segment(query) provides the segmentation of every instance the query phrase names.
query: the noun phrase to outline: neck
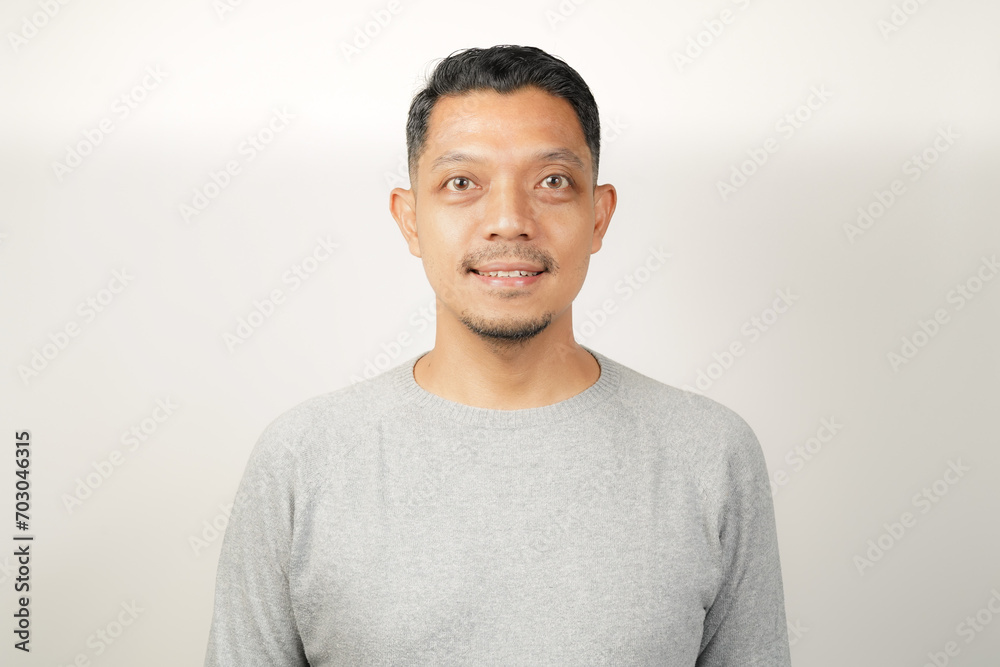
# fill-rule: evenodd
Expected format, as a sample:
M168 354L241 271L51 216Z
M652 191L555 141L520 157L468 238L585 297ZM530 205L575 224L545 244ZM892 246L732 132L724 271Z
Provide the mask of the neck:
M572 333L571 314L567 313L531 339L511 344L483 338L473 333L460 323L438 320L435 347L418 361L414 368L414 380L425 390L447 399L470 406L503 410L523 409L550 405L574 396L594 384L600 376L600 367L595 358L574 340Z

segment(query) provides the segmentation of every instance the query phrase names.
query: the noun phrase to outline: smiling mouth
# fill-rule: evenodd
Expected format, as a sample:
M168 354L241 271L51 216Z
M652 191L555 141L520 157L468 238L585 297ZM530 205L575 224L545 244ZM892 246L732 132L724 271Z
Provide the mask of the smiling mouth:
M469 270L477 275L489 277L527 277L539 275L542 271L522 271L518 270L510 271L495 271L483 272L473 269Z

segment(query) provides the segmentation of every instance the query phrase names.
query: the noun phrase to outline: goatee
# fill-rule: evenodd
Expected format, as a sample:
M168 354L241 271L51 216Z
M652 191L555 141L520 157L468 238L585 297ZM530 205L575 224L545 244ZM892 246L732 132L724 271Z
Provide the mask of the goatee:
M489 321L481 318L477 318L463 314L461 321L471 331L485 340L497 346L511 347L523 344L542 332L550 323L552 319L552 313L547 313L540 318L533 320L495 320Z

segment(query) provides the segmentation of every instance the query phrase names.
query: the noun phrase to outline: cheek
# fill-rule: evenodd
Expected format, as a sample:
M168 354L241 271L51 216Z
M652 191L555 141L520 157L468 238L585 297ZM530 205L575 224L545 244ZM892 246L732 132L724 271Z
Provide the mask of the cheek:
M585 273L589 265L592 248L592 235L580 232L573 240L573 242L566 247L564 256L567 258L567 267L571 265L575 271L582 271Z
M589 267L589 254L583 256L576 262L572 268L572 273L576 282L582 283L586 277Z
M430 282L439 284L443 281L450 281L456 278L460 265L465 253L465 248L461 241L457 232L444 225L427 225L421 231L418 238L425 272Z
M454 270L467 253L474 238L478 216L476 209L472 207L461 209L445 206L438 207L428 205L417 210L418 241L423 255L432 258L436 266Z

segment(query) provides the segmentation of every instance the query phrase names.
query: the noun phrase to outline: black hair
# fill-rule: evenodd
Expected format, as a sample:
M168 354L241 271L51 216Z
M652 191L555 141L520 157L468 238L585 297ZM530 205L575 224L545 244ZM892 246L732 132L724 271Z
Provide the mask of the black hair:
M406 128L408 165L411 181L415 181L417 162L425 147L428 123L432 109L439 98L446 95L458 95L477 90L490 89L502 94L508 94L529 86L534 86L568 101L575 111L591 154L595 185L598 171L600 148L600 122L597 104L589 88L579 73L562 60L536 47L511 45L498 45L486 49L472 48L456 52L441 60L433 71L424 88L415 95L410 106Z

